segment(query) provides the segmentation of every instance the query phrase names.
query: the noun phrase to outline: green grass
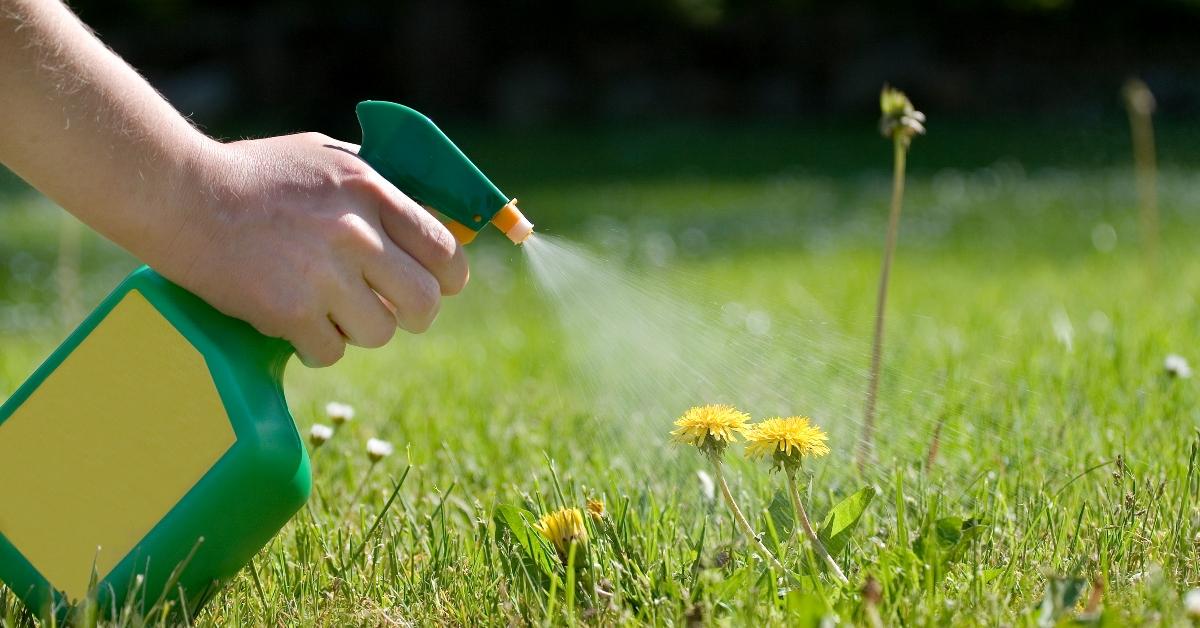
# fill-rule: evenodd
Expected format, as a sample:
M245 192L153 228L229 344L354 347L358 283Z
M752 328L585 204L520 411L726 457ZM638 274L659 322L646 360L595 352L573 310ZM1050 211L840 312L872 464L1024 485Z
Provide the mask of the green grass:
M562 330L516 251L489 238L472 248L473 282L423 337L402 336L380 351L353 350L334 368L311 372L293 364L286 385L300 430L320 421L325 401L354 403L359 416L314 456L315 498L256 558L254 574L246 569L195 620L204 625L583 624L814 624L829 615L860 625L869 621L861 590L868 576L880 584L884 624L1033 624L1078 619L1095 583L1102 583L1099 623L1187 623L1180 596L1200 582L1197 381L1168 379L1161 366L1168 352L1200 362L1200 261L1192 253L1200 225L1200 187L1180 156L1162 177L1164 256L1153 273L1138 251L1131 175L1113 159L1018 167L980 141L953 171L954 150L943 149L937 166L921 165L923 140L917 141L892 287L885 370L880 399L878 463L860 473L852 465L888 191L886 142L879 140L872 170L758 166L721 177L717 164L689 167L687 144L660 153L654 172L625 177L612 154L598 168L609 176L569 177L570 159L524 158L516 192L534 220L577 241L608 242L614 258L628 232L630 272L672 282L694 304L739 302L768 313L781 340L762 362L792 384L783 394L830 431L833 454L812 464L806 499L816 520L864 485L878 492L837 556L852 584L839 588L792 545L782 556L799 581L789 581L757 560L721 505L705 498L695 473L706 466L697 453L666 444L673 416L615 417L603 400L609 381L573 369L571 342L589 329ZM65 333L71 316L59 309L54 272L60 214L16 193L0 213L0 397L11 392ZM494 517L503 504L538 512L582 506L588 496L605 500L608 518L588 525L592 541L568 570L550 555L551 576L542 576ZM743 460L735 445L726 463L734 492L768 545L778 550L786 510L769 508L784 479ZM83 303L95 303L134 262L91 235L83 243ZM662 232L674 237L675 255L661 268L642 255L641 238ZM394 441L398 451L369 474L363 443L371 435ZM0 592L0 621L25 625L18 602ZM1118 237L1110 251L1096 248L1097 225L1110 225ZM724 399L761 415L768 405L748 391L746 399ZM940 424L939 448L932 466L926 460ZM730 383L751 381L730 366ZM402 476L395 503L383 507Z

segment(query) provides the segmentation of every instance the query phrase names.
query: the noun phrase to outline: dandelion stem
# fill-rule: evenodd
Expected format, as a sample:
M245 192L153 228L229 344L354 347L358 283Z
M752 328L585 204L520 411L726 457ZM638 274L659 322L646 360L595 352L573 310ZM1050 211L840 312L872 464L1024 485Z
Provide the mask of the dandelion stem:
M736 503L731 493L722 470L722 464L718 461L713 461L714 474L717 479L722 493L734 517L735 521L755 549L781 572L790 576L790 572L786 569L762 542L754 532L748 521Z
M1154 97L1144 82L1136 79L1130 79L1123 89L1131 129L1143 251L1152 266L1157 258L1159 224L1158 213L1156 152L1152 118L1154 107Z
M794 470L787 470L786 472L792 504L802 528L812 544L814 550L825 562L831 571L842 584L847 584L848 580L839 566L826 549L813 529L799 496Z
M367 485L373 470L379 461L372 461L368 469L363 478L349 502L351 505L356 504L364 491Z
M881 365L888 286L893 256L897 238L904 191L907 146L903 134L897 133L893 135L894 153L894 171L892 195L882 268L878 288L870 371L866 396L862 433L858 450L857 465L861 472L871 457L875 427L876 402Z

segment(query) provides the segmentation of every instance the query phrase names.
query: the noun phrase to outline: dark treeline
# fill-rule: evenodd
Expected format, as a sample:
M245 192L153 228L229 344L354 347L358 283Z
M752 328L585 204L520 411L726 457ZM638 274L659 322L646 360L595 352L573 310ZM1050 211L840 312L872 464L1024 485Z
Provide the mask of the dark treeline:
M464 0L280 0L261 2L194 0L77 0L72 4L111 45L149 76L179 106L222 133L286 127L342 128L349 105L368 97L398 100L450 117L496 121L510 124L675 117L755 117L856 114L871 110L880 84L887 79L902 85L927 111L993 114L1059 112L1088 117L1119 107L1118 87L1126 76L1138 74L1152 86L1163 108L1187 116L1200 111L1200 3L1183 1L1095 2L1043 0L831 1L668 0L471 2Z

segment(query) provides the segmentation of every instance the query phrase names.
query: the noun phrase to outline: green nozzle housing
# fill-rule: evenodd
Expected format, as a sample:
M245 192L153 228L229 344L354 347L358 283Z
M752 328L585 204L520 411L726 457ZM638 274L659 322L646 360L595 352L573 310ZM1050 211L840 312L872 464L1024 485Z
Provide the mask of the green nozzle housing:
M360 155L372 168L414 200L437 210L472 232L478 232L510 201L429 118L407 106L383 101L363 101L356 108L363 134Z

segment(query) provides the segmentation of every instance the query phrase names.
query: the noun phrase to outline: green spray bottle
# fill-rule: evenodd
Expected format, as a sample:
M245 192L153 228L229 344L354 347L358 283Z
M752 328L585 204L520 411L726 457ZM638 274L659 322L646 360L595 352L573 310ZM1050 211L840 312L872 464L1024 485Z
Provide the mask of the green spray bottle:
M145 266L124 279L0 408L0 579L37 614L62 616L72 605L93 595L102 608L122 607L131 601L142 610L166 599L194 613L251 559L306 502L312 485L308 456L286 404L281 383L285 366L295 351L286 341L261 335L245 322L227 316ZM427 117L402 105L367 100L356 107L363 133L360 156L374 169L416 201L444 212L454 236L466 244L490 221L517 244L532 234L532 224Z

